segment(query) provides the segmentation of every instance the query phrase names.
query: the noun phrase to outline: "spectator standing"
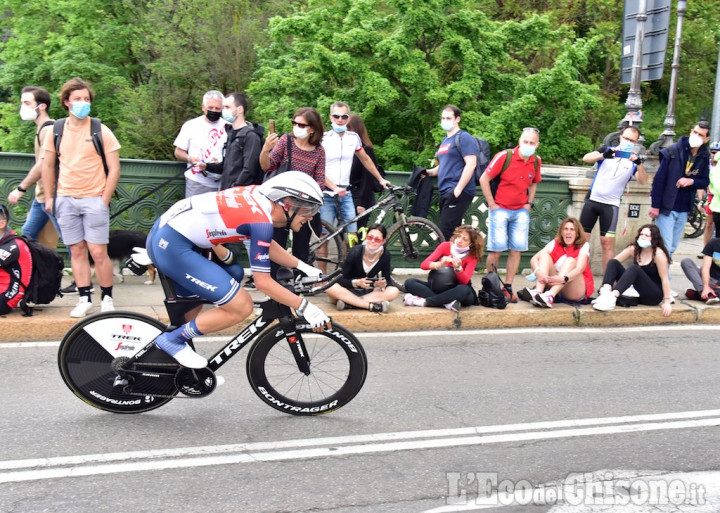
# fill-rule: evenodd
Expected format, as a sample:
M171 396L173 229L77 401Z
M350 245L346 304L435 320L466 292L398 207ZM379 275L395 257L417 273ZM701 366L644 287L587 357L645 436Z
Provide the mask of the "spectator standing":
M15 238L16 233L9 226L10 219L8 208L4 205L0 205L0 315L6 315L18 306L24 296L32 275L32 259L30 249L26 243L20 238Z
M608 262L608 266L603 278L603 283L600 289L598 298L592 301L593 308L602 311L608 311L615 308L618 297L633 286L638 296L638 303L645 305L656 305L661 303L663 316L669 316L672 312L672 300L668 270L671 259L656 225L647 224L639 228L635 241ZM632 257L633 262L626 270L621 262Z
M698 268L691 258L686 258L681 261L681 267L685 275L694 287L691 289L687 289L685 294L688 299L705 301L708 305L720 302L720 238L715 237L711 239L702 251L703 257L702 268Z
M715 237L720 237L720 197L718 197L720 193L720 166L717 161L718 157L718 150L720 150L720 142L716 141L711 144L709 152L710 153L709 172L709 183L707 191L705 208L706 222L703 238L704 245L707 246L713 236L712 233L714 227ZM718 200L714 200L717 196ZM702 192L699 189L698 193Z
M460 129L461 111L457 106L447 105L441 112L441 127L446 132L446 136L441 143L436 154L438 165L426 171L429 176L438 176L438 182L440 202L440 228L446 240L450 240L456 227L460 226L464 216L476 193L476 186L474 176L477 158L476 153L476 142L470 134Z
M389 303L398 297L399 291L396 287L390 286L392 269L391 256L384 246L387 238L387 230L383 225L377 224L370 227L363 244L355 245L349 252L347 257L342 266L342 277L332 286L327 290L327 294L336 304L338 310L342 310L348 307L356 307L378 313L386 313L389 309Z
M369 156L363 148L363 144L359 135L353 131L349 131L347 126L350 118L350 108L345 102L335 102L330 109L330 118L332 129L324 133L322 143L326 157L325 173L326 177L326 198L321 209L321 219L331 224L335 223L340 214L346 222L356 217L352 193L349 191L351 171L354 155L358 158L367 171L371 173L384 187L391 183L384 179ZM357 223L352 223L348 228L348 240L351 246L357 239Z
M647 180L647 174L644 165L644 161L635 150L640 134L637 128L630 126L623 130L618 147L601 146L596 150L587 154L583 157L583 162L588 164L597 163L597 170L581 212L580 221L585 232L590 235L595 224L599 221L602 252L603 274L606 270L607 262L614 256L614 245L620 205L623 193L628 182L636 175L639 184L645 184Z
M60 236L60 229L54 216L45 210L45 197L41 179L42 169L42 142L46 132L52 132L52 127L54 120L47 114L51 104L50 94L43 88L34 86L27 86L22 89L20 115L24 121L33 121L37 127L34 142L35 163L31 168L15 190L8 195L8 202L15 206L30 187L35 184L35 197L31 203L26 220L21 229L22 234L36 241L39 234L49 219L52 223Z
M692 129L689 136L683 136L671 146L660 151L660 164L652 182L650 215L659 229L670 258L672 257L682 238L689 211L694 201L697 189L706 189L709 183L709 152L705 145L709 139L710 124L706 121L700 121Z
M327 182L325 174L326 156L322 145L323 127L321 118L316 109L309 107L302 107L294 113L292 122L293 128L293 134L283 134L279 139L277 133L269 134L263 146L260 156L260 164L263 170L270 172L274 171L290 157L291 170L299 171L308 175L315 181L322 191ZM304 223L300 229L293 233L292 254L301 261L307 263L309 259L309 245L312 232L320 235L321 229L320 213L316 213L308 223ZM273 238L284 250L286 246L289 232L288 227L274 227ZM279 265L271 260L271 277L276 278ZM288 145L292 146L288 153Z
M259 158L262 147L262 140L254 124L246 120L248 106L246 96L240 93L230 93L223 100L222 118L228 123L225 127L227 139L221 164L208 164L207 168L210 173L219 166L221 170L220 190L236 186L258 185L262 183L264 174L260 166Z
M352 193L356 211L358 215L376 204L376 193L381 191L382 187L375 177L366 171L364 166L356 154L352 163L350 181L352 188ZM378 170L383 174L376 158L373 145L369 137L365 124L362 118L356 114L352 114L347 125L349 130L358 134L362 142L363 148ZM368 217L357 220L358 228L366 227L368 222Z
M185 198L208 192L216 192L219 187L220 174L210 173L206 170L207 163L217 163L222 162L222 151L226 140L225 121L221 119L224 98L220 91L210 90L204 94L202 104L203 115L192 119L185 122L174 142L175 149L174 154L177 159L187 163L187 169L185 173Z
M119 150L120 145L112 132L104 125L100 126L107 166L107 176L104 169L103 160L97 152L91 137L91 120L89 116L94 94L89 84L80 78L74 78L64 84L59 95L63 108L69 111L69 116L63 120L64 128L58 155L52 131L47 131L43 143L44 154L42 176L46 197L46 210L55 212L62 234L64 244L70 249L73 275L80 297L77 305L70 313L70 317L84 317L92 308L90 267L88 256L89 251L95 263L95 272L102 291L101 310L105 312L114 310L112 294L113 276L113 267L106 251L109 238L109 205L120 176Z
M512 290L512 284L520 262L521 252L528 250L530 211L533 208L537 185L541 180L541 158L535 154L539 144L539 129L526 126L522 132L516 147L512 151L508 150L497 153L480 179L480 185L488 204L489 212L487 252L487 270L493 270L497 265L502 252L509 250L506 266L505 289L504 293L510 302L517 303L517 297ZM496 194L492 194L490 181L499 176L499 183ZM511 159L508 165L505 160Z
M405 287L408 292L404 297L405 306L442 307L458 312L461 306L469 306L476 304L477 296L471 284L471 279L477 265L482 257L484 241L478 230L469 225L461 225L455 229L450 240L442 243L421 264L422 270L434 271L440 273L436 280L443 282L438 285L434 280L423 281L413 278L406 280Z

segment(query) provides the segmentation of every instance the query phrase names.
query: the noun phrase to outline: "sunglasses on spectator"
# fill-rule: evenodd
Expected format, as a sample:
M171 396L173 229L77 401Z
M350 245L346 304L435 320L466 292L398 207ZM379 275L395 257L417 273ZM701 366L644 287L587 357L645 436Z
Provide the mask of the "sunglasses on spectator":
M345 120L349 119L350 116L347 114L341 114L343 115L337 114L332 114L331 117L335 119L341 119Z
M539 129L538 129L534 127L524 127L523 129L523 133L525 131L532 131L539 135L540 133Z
M292 125L302 129L304 129L310 126L309 124L302 123L294 121L292 121Z
M367 242L368 241L379 243L383 242L384 240L383 238L374 236L372 235L367 235L366 238Z

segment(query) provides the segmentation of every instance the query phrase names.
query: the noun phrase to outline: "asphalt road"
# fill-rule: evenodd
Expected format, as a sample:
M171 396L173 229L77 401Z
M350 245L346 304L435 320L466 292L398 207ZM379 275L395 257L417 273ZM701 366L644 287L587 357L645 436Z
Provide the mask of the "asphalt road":
M155 512L159 511L268 512L440 512L484 510L493 512L634 511L720 511L717 471L720 467L720 404L718 378L720 340L717 326L664 326L658 329L638 328L592 330L530 330L362 335L371 366L365 388L351 404L326 416L297 418L268 408L248 388L241 356L221 369L227 382L207 399L174 400L154 412L137 415L104 414L80 401L64 386L56 365L57 344L28 346L0 344L0 512ZM205 353L220 343L212 340L199 346Z

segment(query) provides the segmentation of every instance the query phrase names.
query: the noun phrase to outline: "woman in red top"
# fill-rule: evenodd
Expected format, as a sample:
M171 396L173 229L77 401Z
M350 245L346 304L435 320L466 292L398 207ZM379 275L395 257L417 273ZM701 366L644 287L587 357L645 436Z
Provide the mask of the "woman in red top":
M593 293L594 285L593 276L589 262L590 252L586 234L580 223L576 218L568 217L561 223L556 237L541 250L532 257L531 266L536 277L536 284L534 288L526 288L518 292L518 297L523 300L531 302L536 306L552 308L556 297L560 294L563 300L574 303L578 302L587 303L589 296Z
M0 316L10 313L22 300L29 285L32 273L32 260L30 249L23 239L17 238L15 233L9 226L9 209L4 205L0 205Z
M484 239L476 229L468 225L461 225L455 229L450 241L441 243L432 254L421 263L422 270L437 270L447 267L454 269L457 284L441 292L435 292L429 282L415 279L408 279L404 285L408 292L403 299L406 306L424 306L437 307L444 306L451 310L457 311L460 306L470 306L476 303L477 296L470 282L478 262L482 258L484 243Z

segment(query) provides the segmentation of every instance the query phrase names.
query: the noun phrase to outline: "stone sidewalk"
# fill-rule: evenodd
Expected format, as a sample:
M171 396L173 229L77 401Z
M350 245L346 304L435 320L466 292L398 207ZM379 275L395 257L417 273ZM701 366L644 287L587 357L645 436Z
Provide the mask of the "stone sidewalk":
M324 294L311 299L336 321L355 332L442 330L527 327L573 327L598 327L654 325L663 323L682 324L689 323L720 324L720 305L706 306L703 302L684 300L684 291L690 284L681 271L680 262L685 257L693 258L699 265L700 259L695 258L702 248L702 242L699 238L685 240L676 252L671 271L673 289L680 293L670 317L663 318L659 307L616 308L613 312L597 312L589 305L578 307L559 303L551 309L541 309L524 302L509 305L505 310L490 309L479 306L465 308L458 314L444 309L405 307L401 298L392 303L389 314L376 314L359 310L337 311ZM38 307L32 317L23 317L19 310L1 318L0 342L39 341L59 340L78 320L69 317L69 312L78 300L76 294L54 300L52 304ZM163 295L159 280L153 285L143 285L147 277L125 276L125 283L116 283L114 289L116 309L134 311L167 322L167 315L163 303ZM515 279L515 290L530 284L521 275ZM481 275L476 273L472 282L476 289L480 288ZM239 326L224 332L229 335L239 332ZM93 296L95 304L99 305L99 289ZM398 281L404 281L408 276L397 274ZM596 276L596 288L601 282L601 277ZM91 313L99 312L98 305Z

